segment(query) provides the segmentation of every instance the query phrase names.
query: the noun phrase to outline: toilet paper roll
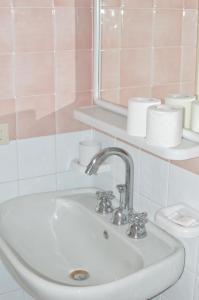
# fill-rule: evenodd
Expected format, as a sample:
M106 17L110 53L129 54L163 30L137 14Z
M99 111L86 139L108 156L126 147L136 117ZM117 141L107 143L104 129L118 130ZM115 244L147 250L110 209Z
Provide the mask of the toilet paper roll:
M162 103L159 99L149 98L141 98L137 97L139 98L130 98L128 102L127 124L127 133L130 135L135 136L146 137L146 129L147 111L149 107L153 105L158 105Z
M192 101L191 117L191 130L195 131L195 132L199 133L199 101L197 100L193 102Z
M178 94L172 94L174 95L169 95L166 97L165 98L165 104L167 104L172 106L179 107L180 106L184 108L183 117L184 122L183 120L184 127L188 129L190 128L191 116L191 110L192 102L196 100L195 96L182 95Z
M90 162L91 160L94 156L96 154L101 150L101 143L95 140L84 140L79 143L79 163L83 166L87 166Z
M175 147L181 143L183 122L183 108L175 108L168 105L161 105L148 108L147 121L147 142L150 144L165 147Z

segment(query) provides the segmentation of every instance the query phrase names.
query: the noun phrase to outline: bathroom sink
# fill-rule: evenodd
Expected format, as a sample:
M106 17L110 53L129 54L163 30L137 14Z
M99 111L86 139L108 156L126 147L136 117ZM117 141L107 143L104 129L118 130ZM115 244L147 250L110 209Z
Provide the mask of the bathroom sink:
M140 240L134 240L126 236L127 225L119 227L110 224L110 216L100 216L95 213L95 206L96 202L95 189L77 189L77 190L52 193L46 193L12 199L0 205L0 253L2 261L21 286L37 300L94 300L146 300L158 294L176 282L182 273L184 265L184 249L180 242L150 222L147 225L148 236Z

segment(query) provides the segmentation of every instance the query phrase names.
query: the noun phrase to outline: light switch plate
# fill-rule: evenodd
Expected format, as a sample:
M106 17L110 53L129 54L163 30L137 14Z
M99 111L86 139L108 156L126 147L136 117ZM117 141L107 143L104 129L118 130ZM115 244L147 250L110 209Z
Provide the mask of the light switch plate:
M0 144L8 144L9 142L9 129L8 124L4 123L6 124L0 124Z

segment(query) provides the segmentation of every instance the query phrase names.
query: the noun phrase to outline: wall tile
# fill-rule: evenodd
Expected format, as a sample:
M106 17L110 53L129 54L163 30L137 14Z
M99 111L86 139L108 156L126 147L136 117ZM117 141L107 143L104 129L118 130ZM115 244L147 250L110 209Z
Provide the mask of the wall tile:
M19 7L51 7L52 5L52 0L27 0L29 1L25 0L13 0L14 4L14 6Z
M152 46L152 26L153 14L152 10L146 9L129 9L124 9L123 13L122 32L121 37L122 35L122 48L146 47L148 47Z
M140 194L154 202L164 207L165 206L167 205L168 191L169 169L169 163L155 156L149 154L145 152L141 152L140 161L141 162L140 167L141 168L140 175Z
M74 133L61 134L56 136L56 154L57 168L57 172L63 172L67 171L70 167L71 161L75 159L78 159L79 155L79 150L78 146L80 141L91 138L91 134L90 131L84 131L82 134L78 132L77 133L73 132Z
M187 81L194 82L195 78L196 70L196 58L197 60L196 53L196 48L194 47L182 47L182 76L181 74L182 81Z
M198 278L197 276L196 281L194 292L194 300L195 300L199 299L199 276Z
M168 1L162 0L154 0L154 7L161 8L183 8L183 0L166 0Z
M119 88L115 88L115 89L102 90L101 92L101 96L103 100L104 99L116 104L120 104L120 90Z
M181 39L182 19L182 11L180 10L170 10L165 9L163 10L156 10L155 12L154 39L154 45L158 47L171 46L177 46L181 44Z
M182 94L195 95L195 81L193 82L185 82L181 83L180 91Z
M58 133L73 132L75 131L87 129L88 127L82 123L74 119L74 114L73 116L74 109L75 109L79 106L91 105L92 97L90 91L87 92L69 93L61 95L61 94L56 96L56 132Z
M55 136L49 136L47 137L40 137L32 139L22 139L17 142L18 146L19 171L19 178L22 179L51 174L54 174L56 169L55 164ZM31 150L34 149L34 151Z
M42 51L53 50L53 25L52 10L47 8L46 9L42 8L19 8L15 10L15 46L17 52L24 51L22 52L30 51L28 52L38 51Z
M154 222L155 220L155 215L157 211L161 208L161 206L155 203L144 197L143 196L136 193L134 197L134 207L137 212L147 212L148 217L150 221Z
M182 44L185 46L196 46L197 40L197 35L198 17L198 12L195 10L190 10L186 9L183 13L182 33Z
M103 7L108 6L113 7L117 7L121 6L121 4L122 0L101 0L101 4Z
M52 94L54 90L53 62L53 53L40 53L17 54L16 59L16 92L17 96L28 96L44 94Z
M181 161L172 161L172 163L191 172L196 174L199 175L199 158L194 158L196 159L192 159Z
M45 95L41 96L37 96L17 98L16 102L17 104L17 138L24 138L49 135L54 134L56 130L55 125L55 103L54 96L50 95Z
M168 300L174 300L178 299L183 300L193 299L194 287L194 274L186 270L185 270L182 275L181 277L175 285L167 290L164 294Z
M9 139L11 140L16 139L16 113L15 100L13 99L0 99L0 124L8 124L8 129Z
M67 171L69 172L59 173L57 175L57 189L59 190L68 189L72 189L84 187L90 187L94 186L93 182L94 178L93 176L87 176L89 175L78 173L80 172L74 173L74 171Z
M174 47L172 48L155 48L154 53L154 83L155 85L160 84L175 83L180 81L180 69L181 51L180 47Z
M11 52L12 50L12 18L11 9L7 8L0 8L0 52Z
M12 0L0 0L0 7L11 7L12 5Z
M152 8L153 6L153 0L141 0L143 1L137 0L122 0L122 4L126 7L131 8Z
M179 203L184 203L198 210L199 210L198 194L199 192L199 176L188 171L173 165L170 165L169 189L169 191L168 205L173 205Z
M19 183L19 195L27 195L37 193L47 192L56 191L56 175L50 175L48 176L38 177L31 179L20 180Z
M173 83L175 84L158 85L154 85L152 88L152 97L159 98L164 100L165 97L169 94L179 94L180 92L180 83L175 83L177 84Z
M91 90L92 84L92 51L88 50L77 50L76 53L76 90L77 92L82 91L86 91Z
M56 92L62 94L64 93L75 92L76 84L76 76L75 71L76 73L75 66L75 51L62 51L56 53L56 84L55 88Z
M1 295L9 292L18 290L20 288L16 282L8 272L2 262L0 262L0 293Z
M197 271L197 266L199 266L199 263L197 262L198 258L198 242L199 242L198 238L194 238L184 239L177 237L182 243L184 245L185 249L186 256L185 261L185 268L190 271L196 273Z
M64 50L71 49L69 50L75 49L75 38L76 40L75 32L76 28L75 27L75 8L73 7L64 7L66 8L60 7L55 8L56 28L55 26L56 33L55 37L56 41L56 49L59 50Z
M150 97L151 95L151 87L149 86L140 86L142 87L137 87L121 88L120 91L120 104L126 106L128 105L128 100L132 97Z
M13 66L12 55L0 55L0 98L12 98L13 94L13 83L12 68Z
M4 295L0 295L0 300L24 300L24 298L23 291L21 290L12 292L9 293Z
M150 81L151 69L151 63L150 59L151 55L151 50L148 48L141 48L139 49L121 50L121 69L120 73L121 79L121 87L128 87L148 85Z
M0 185L0 203L1 203L10 199L18 196L19 195L18 192L18 185L17 181L12 181L14 182L5 182L1 184Z
M62 6L60 7L65 6L69 6L73 7L75 3L75 0L54 0L54 5L57 6Z
M105 50L107 51L103 51L102 57L101 68L101 85L102 89L119 88L120 84L120 51L116 50Z
M189 9L197 9L198 7L198 0L184 0L184 8Z
M85 1L79 0L75 0L75 6L78 7L92 7L93 3L93 0L83 0Z
M91 49L92 47L92 10L88 8L77 8L76 11L76 45L77 49Z
M0 166L1 164L0 173L0 181L1 183L4 182L17 180L18 176L17 158L16 143L17 142L13 141L8 144L4 145L1 145L0 150Z

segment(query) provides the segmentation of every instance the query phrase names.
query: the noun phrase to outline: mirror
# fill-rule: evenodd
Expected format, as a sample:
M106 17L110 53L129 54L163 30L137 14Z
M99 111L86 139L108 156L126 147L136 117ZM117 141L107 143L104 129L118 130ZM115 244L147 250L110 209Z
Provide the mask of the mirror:
M95 99L98 103L106 101L107 105L111 107L121 106L126 107L130 97L154 97L164 100L165 96L169 94L179 94L196 95L196 90L197 38L198 16L198 1L179 1L151 0L146 1L128 0L95 0L95 29L94 40L95 50L98 49L94 57L95 73Z

